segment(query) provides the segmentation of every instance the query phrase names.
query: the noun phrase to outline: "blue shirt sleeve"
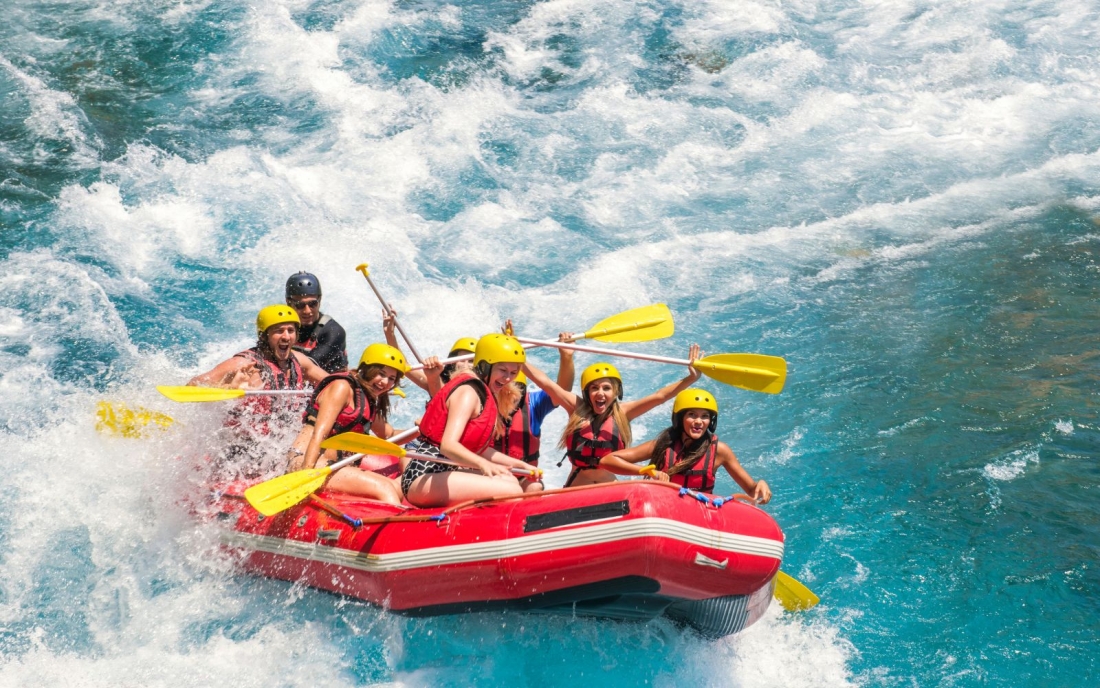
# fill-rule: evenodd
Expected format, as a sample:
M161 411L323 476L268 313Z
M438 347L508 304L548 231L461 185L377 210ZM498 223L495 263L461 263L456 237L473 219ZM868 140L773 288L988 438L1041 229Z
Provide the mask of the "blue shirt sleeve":
M538 437L541 437L541 425L544 418L552 411L556 408L550 396L544 390L536 390L528 393L527 403L530 410L531 433Z

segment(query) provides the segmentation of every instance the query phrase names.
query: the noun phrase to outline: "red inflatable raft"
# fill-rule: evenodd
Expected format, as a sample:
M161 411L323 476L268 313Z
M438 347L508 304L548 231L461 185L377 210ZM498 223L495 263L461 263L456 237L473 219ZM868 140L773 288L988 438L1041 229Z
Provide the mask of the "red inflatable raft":
M245 570L358 598L401 614L419 616L506 609L643 620L665 615L714 638L737 632L759 619L769 605L784 549L784 536L773 519L756 507L732 499L718 506L668 484L646 481L621 482L550 491L536 495L428 509L396 507L335 492L325 492L270 518L257 513L233 488L217 495L214 512L222 525L221 544L239 554Z

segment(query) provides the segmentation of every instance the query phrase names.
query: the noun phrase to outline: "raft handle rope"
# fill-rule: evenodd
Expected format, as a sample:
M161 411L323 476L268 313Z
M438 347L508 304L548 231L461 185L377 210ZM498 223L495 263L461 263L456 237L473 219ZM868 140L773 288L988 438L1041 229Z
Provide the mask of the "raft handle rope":
M330 503L320 498L313 494L310 495L311 500L323 510L330 514L339 518L356 529L360 528L363 524L363 520L351 517Z
M686 496L693 498L706 505L716 508L721 508L725 503L736 500L744 501L754 506L757 504L756 500L748 495L734 494L727 497L713 497L704 493L693 490L686 487L679 487L679 496L683 497Z

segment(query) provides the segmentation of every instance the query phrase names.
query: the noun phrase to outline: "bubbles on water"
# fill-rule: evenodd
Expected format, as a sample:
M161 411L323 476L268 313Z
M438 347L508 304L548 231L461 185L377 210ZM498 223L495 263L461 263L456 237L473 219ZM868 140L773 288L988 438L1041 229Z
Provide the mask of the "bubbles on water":
M990 480L1001 481L1010 481L1022 475L1030 463L1039 464L1039 454L1037 450L1030 449L1028 450L1018 450L1001 460L987 464L982 471L983 475Z

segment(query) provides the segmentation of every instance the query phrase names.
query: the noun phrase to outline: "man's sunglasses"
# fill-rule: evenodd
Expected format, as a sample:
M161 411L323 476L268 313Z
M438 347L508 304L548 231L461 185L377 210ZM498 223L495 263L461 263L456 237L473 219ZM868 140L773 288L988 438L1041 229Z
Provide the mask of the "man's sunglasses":
M289 304L297 310L308 309L317 309L319 306L319 299L310 299L308 300L301 300L293 301Z

